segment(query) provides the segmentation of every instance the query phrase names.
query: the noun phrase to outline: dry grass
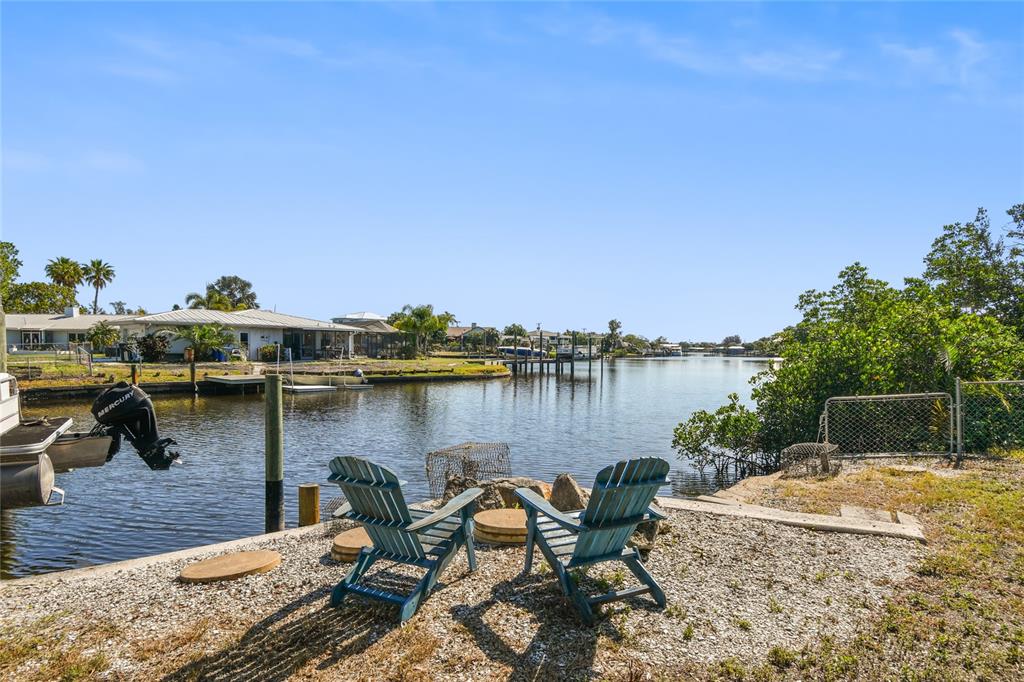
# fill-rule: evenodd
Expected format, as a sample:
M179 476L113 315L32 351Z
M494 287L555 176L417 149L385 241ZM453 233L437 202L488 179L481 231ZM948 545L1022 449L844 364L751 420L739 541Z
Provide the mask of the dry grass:
M0 630L0 678L22 682L48 682L56 680L67 682L105 678L110 680L109 663L107 657L103 652L104 643L120 634L118 629L107 624L99 623L83 633L68 633L59 628L60 613L36 621L32 628L18 627L6 627Z
M910 473L885 466L870 467L826 481L781 480L760 502L800 511L835 513L842 503L914 513L922 523L929 541L929 553L915 569L916 576L886 603L882 613L850 643L839 647L829 640L797 652L773 651L767 664L749 668L737 661L707 672L720 679L800 679L999 680L1024 679L1024 473L1019 452L1003 461L971 462L963 473L945 472Z

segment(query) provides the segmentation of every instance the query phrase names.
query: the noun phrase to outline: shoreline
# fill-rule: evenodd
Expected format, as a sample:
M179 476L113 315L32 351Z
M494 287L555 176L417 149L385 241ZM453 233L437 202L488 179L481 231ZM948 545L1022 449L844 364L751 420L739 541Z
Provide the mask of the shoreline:
M214 395L235 395L253 392L257 390L244 385L236 386L227 385L203 379L196 382L195 389L190 381L150 382L141 382L136 385L150 395L194 393L205 396ZM488 373L456 374L449 372L433 372L383 375L367 374L365 377L369 385L383 384L491 380L512 377L511 371ZM101 384L82 384L71 386L38 387L22 388L20 392L21 398L27 403L35 404L87 397L94 398L114 385L112 382ZM258 384L250 384L251 387L258 387Z

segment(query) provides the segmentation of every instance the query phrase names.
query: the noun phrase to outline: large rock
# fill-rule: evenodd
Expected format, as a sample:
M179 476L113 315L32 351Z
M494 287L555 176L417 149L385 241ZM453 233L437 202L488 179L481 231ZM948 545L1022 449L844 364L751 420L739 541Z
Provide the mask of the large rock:
M583 490L569 474L563 473L556 477L551 487L550 504L560 511L573 511L586 508L589 497L589 493Z
M667 530L666 521L654 520L650 520L639 524L627 544L632 547L636 548L640 553L642 559L646 561L648 554L654 547L656 542L657 536ZM664 511L655 503L650 506L660 513L664 515Z
M520 507L521 505L514 493L517 488L524 487L530 489L546 498L551 495L551 487L545 482L525 477L508 477L479 481L468 477L458 476L452 476L448 480L441 500L443 504L460 494L468 488L477 487L482 489L483 493L476 501L478 510Z

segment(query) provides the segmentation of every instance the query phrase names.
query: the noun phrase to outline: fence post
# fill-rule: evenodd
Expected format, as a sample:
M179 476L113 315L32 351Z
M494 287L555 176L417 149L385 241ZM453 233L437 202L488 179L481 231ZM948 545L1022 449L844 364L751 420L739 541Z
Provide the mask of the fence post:
M318 484L303 484L298 486L299 516L299 525L302 526L314 525L320 522L319 495L320 488Z
M284 530L284 511L283 478L284 473L282 376L278 373L265 376L265 533Z
M955 404L956 426L956 454L955 467L960 467L963 456L963 431L962 408L961 379L957 376L955 379Z

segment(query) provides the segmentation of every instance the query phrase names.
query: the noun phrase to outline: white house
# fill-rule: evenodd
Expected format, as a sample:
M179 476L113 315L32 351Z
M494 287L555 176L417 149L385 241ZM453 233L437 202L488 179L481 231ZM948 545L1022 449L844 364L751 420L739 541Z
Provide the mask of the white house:
M64 314L31 314L9 313L5 314L6 328L6 343L8 348L22 350L49 350L56 347L63 348L72 343L84 342L89 328L101 321L117 326L134 319L135 315L90 315L80 314L77 307L67 308Z

